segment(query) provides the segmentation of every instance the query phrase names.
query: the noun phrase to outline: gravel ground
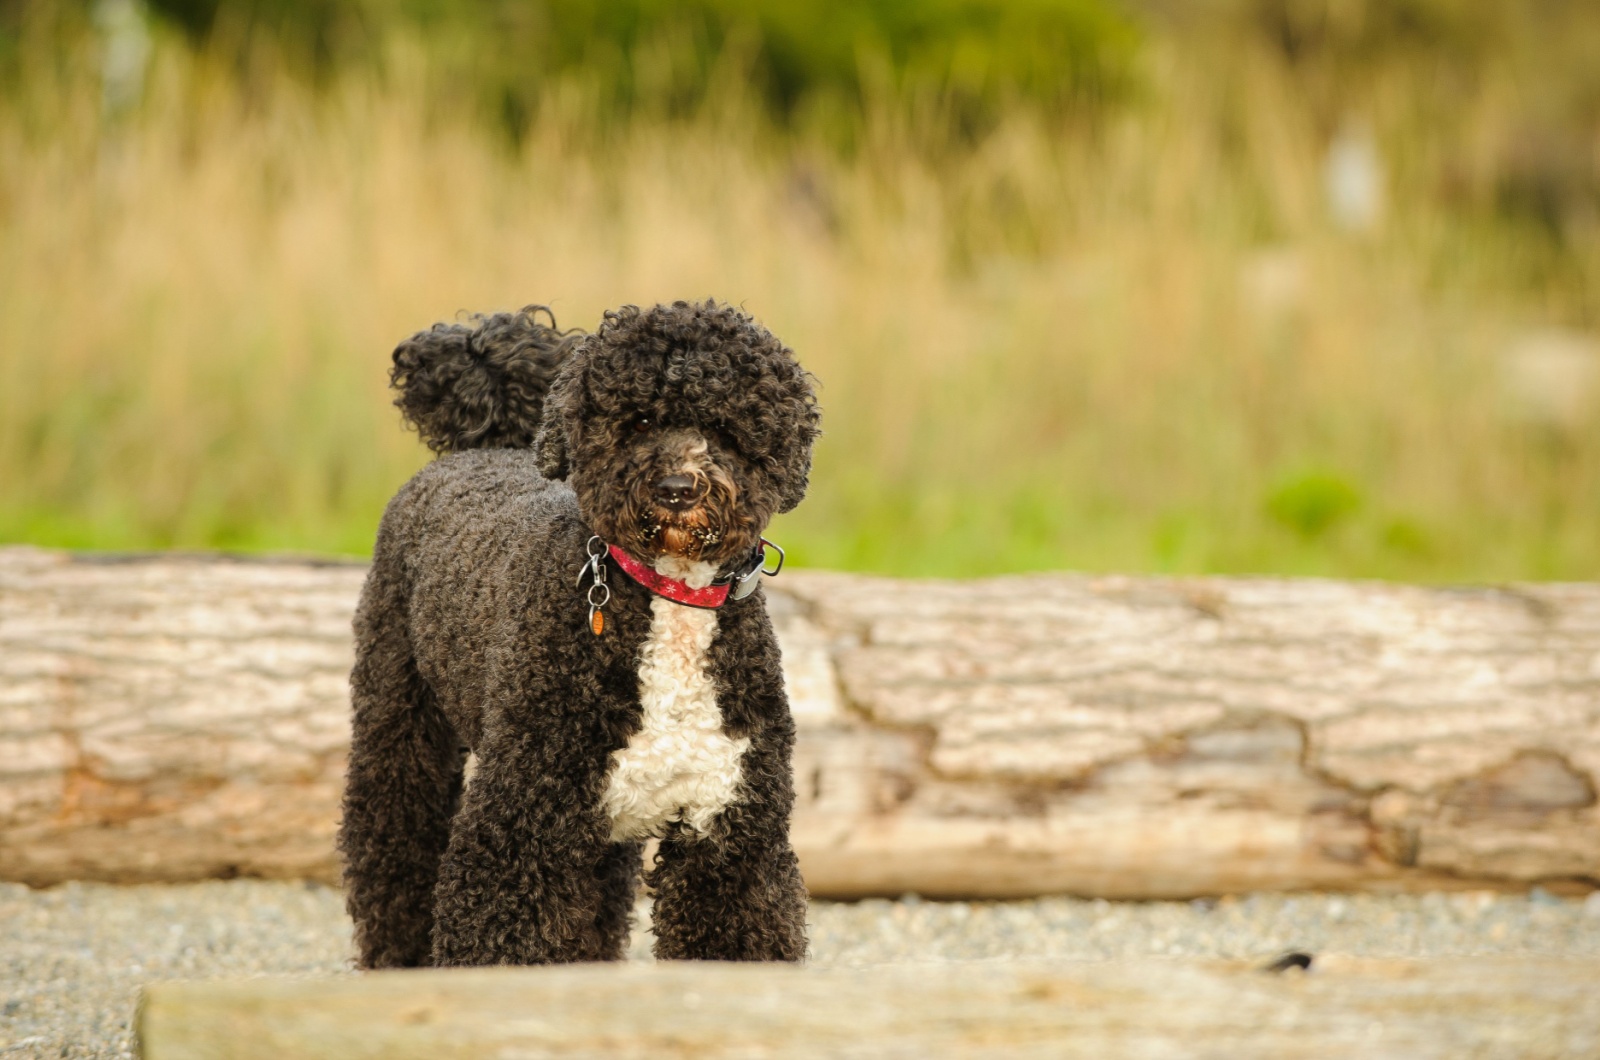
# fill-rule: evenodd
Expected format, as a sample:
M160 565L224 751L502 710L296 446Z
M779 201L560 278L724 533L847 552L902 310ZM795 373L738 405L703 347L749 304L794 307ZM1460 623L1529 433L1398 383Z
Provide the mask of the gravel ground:
M927 902L914 899L812 904L810 933L814 966L860 966L885 962L1040 957L1092 959L1168 956L1268 959L1287 949L1398 957L1509 953L1600 957L1600 892L1578 901L1536 892L1523 898L1480 893L1389 897L1312 895L1260 896L1197 902L1113 903L1058 898L1000 903ZM339 891L316 885L253 880L174 886L121 887L75 884L38 892L0 883L0 1057L131 1057L130 1020L140 985L159 979L279 975L328 976L349 974L350 933ZM649 937L642 926L634 935L633 958L648 960Z

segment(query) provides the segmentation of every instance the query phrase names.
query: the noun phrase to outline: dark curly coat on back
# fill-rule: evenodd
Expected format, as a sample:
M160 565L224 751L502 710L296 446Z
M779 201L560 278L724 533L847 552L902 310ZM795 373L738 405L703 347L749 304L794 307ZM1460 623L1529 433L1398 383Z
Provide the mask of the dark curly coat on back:
M405 485L386 510L357 615L353 742L340 843L362 967L529 963L620 958L624 950L645 837L662 840L651 874L658 957L797 961L804 955L805 892L788 839L793 728L761 590L709 613L661 599L608 563L604 634L591 633L584 589L573 586L593 536L658 569L725 576L750 558L769 519L802 499L819 418L810 380L785 346L746 314L727 305L682 303L609 312L592 336L560 331L542 307L421 331L395 350L393 375L402 411L441 456ZM621 778L664 768L636 744L684 710L711 703L721 726L662 731L694 743L691 763L652 788ZM478 765L464 785L469 751Z

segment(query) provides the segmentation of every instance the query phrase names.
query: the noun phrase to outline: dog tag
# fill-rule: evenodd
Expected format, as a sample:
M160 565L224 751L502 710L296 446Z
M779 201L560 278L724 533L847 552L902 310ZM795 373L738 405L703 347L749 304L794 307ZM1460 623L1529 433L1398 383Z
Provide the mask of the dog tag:
M598 536L592 536L586 546L588 558L578 577L580 587L586 575L592 577L593 581L585 595L589 606L589 625L593 634L598 637L603 634L605 626L603 607L609 603L610 591L606 583L606 568L603 562L605 547Z

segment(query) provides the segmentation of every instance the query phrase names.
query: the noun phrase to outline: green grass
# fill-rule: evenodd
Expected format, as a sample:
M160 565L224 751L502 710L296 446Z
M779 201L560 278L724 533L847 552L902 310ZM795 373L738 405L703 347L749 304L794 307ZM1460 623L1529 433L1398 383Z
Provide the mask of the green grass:
M790 343L821 381L825 420L810 499L772 531L799 564L930 576L1046 569L1265 572L1435 580L1600 577L1600 410L1542 423L1508 389L1506 352L1531 328L1594 326L1600 239L1564 243L1439 192L1453 143L1495 142L1510 89L1490 78L1459 97L1449 129L1415 107L1428 71L1391 73L1362 97L1388 162L1388 222L1367 236L1333 228L1322 209L1320 168L1327 116L1271 51L1150 44L1140 98L1091 120L1018 108L972 145L939 144L914 102L886 97L866 107L852 152L773 126L734 83L687 117L635 119L602 139L586 134L592 102L577 83L553 85L515 152L470 109L442 102L421 49L396 47L382 79L356 72L314 89L262 62L246 81L180 40L161 38L144 103L126 115L106 116L83 56L23 62L0 107L0 541L98 549L191 548L366 553L386 499L427 457L387 402L386 358L400 337L459 312L550 302L564 325L593 325L609 305L711 295L744 304Z

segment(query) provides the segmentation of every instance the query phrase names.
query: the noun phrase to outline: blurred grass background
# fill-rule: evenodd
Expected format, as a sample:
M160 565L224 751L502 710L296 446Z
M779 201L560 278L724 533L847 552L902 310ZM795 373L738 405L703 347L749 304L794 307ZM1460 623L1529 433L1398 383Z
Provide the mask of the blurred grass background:
M1308 573L1432 580L1600 578L1600 7L1586 0L1027 0L667 2L210 0L0 3L0 540L99 549L190 547L366 554L385 501L428 455L388 403L388 351L409 332L465 312L549 302L563 325L593 327L604 307L710 295L743 304L784 337L821 381L826 426L810 499L773 533L805 564L932 576L1044 569Z

